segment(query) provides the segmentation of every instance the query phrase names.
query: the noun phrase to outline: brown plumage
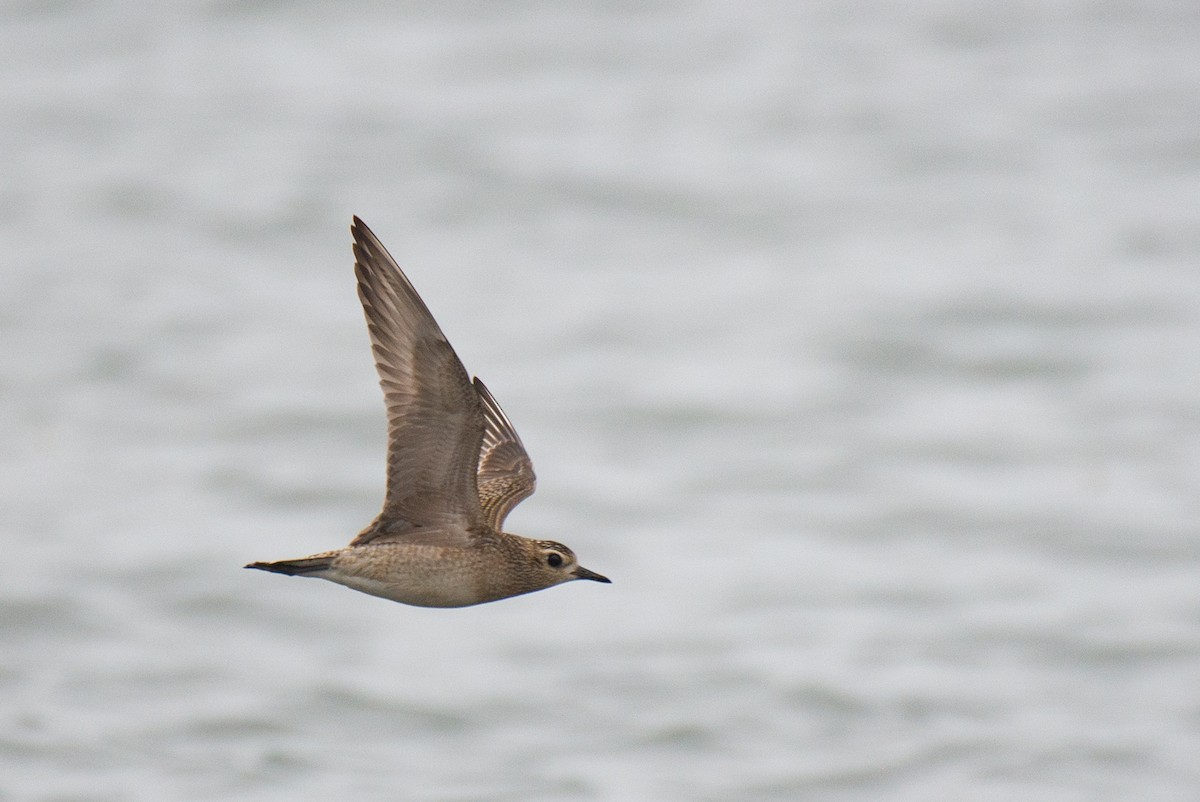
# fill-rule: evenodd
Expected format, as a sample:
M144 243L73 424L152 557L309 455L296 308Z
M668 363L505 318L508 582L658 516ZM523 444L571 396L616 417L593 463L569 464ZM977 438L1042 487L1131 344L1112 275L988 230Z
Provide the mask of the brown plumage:
M504 521L514 507L534 492L536 479L530 459L510 420L480 379L471 380L434 318L398 265L367 226L355 216L352 228L358 288L387 410L387 476L382 512L344 548L299 559L251 563L247 568L322 578L374 595L417 606L452 607L472 605L539 590L576 579L609 580L578 565L573 551L558 542L530 539L502 532Z

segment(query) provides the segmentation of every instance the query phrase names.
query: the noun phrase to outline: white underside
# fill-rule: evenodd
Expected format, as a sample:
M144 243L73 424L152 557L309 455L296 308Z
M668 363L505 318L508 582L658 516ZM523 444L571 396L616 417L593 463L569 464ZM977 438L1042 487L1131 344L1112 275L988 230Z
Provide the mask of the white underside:
M361 575L354 575L339 571L335 567L319 576L324 579L370 595L414 606L431 607L461 607L485 602L474 583L466 577L453 576L451 571L432 575L419 573L401 578L382 580Z

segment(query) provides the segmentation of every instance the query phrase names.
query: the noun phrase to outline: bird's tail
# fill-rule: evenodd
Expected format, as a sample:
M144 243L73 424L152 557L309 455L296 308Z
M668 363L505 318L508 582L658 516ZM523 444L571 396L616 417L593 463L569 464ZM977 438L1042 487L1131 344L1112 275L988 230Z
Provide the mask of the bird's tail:
M329 569L337 552L329 552L303 558L270 562L253 562L243 567L261 570L294 576L319 574Z

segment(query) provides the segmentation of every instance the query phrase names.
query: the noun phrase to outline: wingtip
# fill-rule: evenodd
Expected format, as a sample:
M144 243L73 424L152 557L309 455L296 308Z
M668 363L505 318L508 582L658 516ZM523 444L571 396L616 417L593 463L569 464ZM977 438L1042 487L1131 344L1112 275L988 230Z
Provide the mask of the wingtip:
M356 242L360 242L367 236L371 236L372 232L360 217L353 215L350 229L352 236Z
M380 240L366 223L355 214L352 218L351 231L356 262L361 263L378 259L394 262L394 260Z

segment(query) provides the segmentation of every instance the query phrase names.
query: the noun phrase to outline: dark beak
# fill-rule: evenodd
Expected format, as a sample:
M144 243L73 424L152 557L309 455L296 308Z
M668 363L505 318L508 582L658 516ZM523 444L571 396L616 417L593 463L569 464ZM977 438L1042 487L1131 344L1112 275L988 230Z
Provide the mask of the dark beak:
M599 574L579 566L572 572L572 576L577 579L584 579L604 583L611 583L611 580Z

